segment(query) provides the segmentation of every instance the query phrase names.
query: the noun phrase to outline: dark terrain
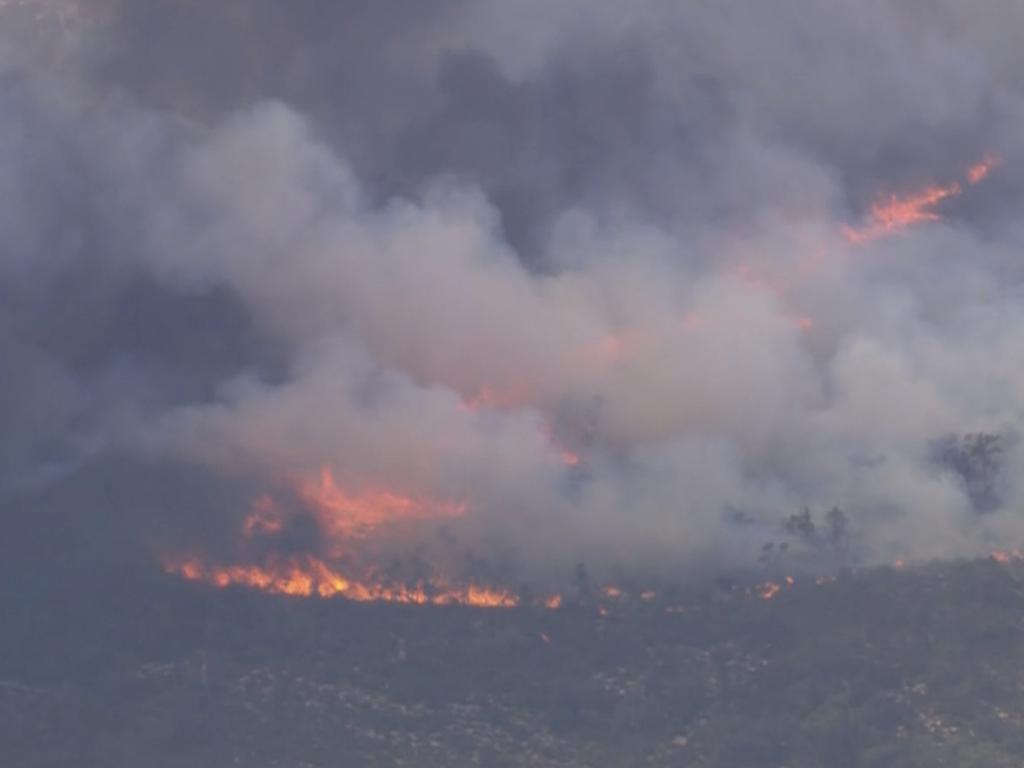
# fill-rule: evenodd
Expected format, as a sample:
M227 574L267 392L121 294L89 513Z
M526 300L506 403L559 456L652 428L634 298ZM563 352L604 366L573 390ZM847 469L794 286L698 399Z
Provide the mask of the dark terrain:
M160 577L107 574L107 589L48 586L28 600L10 579L4 592L0 682L0 766L36 767L375 766L768 766L997 768L1024 764L1024 601L1016 565L984 561L851 573L821 584L799 580L769 602L725 582L645 600L633 598L594 601L547 609L482 610L277 598L241 591L220 592Z

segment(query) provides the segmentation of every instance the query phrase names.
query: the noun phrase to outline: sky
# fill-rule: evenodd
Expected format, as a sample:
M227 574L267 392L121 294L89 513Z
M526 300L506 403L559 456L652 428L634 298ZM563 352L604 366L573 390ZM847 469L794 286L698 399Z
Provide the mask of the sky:
M559 579L582 560L598 571L661 575L750 566L800 509L844 511L853 559L863 564L977 555L1023 543L1024 455L1017 447L1024 411L1024 266L1021 262L1024 140L1024 6L1015 0L894 2L586 0L360 1L23 0L0 4L0 513L21 555L51 557L57 538L96 557L160 563L182 555L235 564L300 553L343 564L397 562L403 576L471 568L508 580ZM792 558L822 566L817 539L792 542ZM977 434L994 436L995 452L979 453Z

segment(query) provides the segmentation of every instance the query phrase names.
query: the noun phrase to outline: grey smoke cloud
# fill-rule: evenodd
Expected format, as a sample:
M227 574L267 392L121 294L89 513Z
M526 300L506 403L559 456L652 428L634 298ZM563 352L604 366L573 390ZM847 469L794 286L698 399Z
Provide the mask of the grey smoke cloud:
M576 560L646 572L751 563L784 518L801 507L845 509L863 561L973 554L1020 540L1021 453L1014 447L1024 405L1024 311L1018 211L1024 92L1016 34L1023 11L1010 1L972 12L961 4L712 4L577 4L309 2L22 4L0 7L0 420L0 501L21 516L34 503L75 504L67 488L117 480L112 503L138 512L97 518L138 531L141 548L162 537L222 551L250 501L286 478L313 477L326 466L347 489L383 488L466 505L465 517L444 522L450 534L484 557L514 559L532 573L565 573ZM880 194L958 180L987 151L1002 160L990 178L942 204L942 219L858 246L841 236ZM936 439L980 431L1006 434L998 506L980 515L962 478L934 460ZM205 479L190 493L140 481L155 467Z

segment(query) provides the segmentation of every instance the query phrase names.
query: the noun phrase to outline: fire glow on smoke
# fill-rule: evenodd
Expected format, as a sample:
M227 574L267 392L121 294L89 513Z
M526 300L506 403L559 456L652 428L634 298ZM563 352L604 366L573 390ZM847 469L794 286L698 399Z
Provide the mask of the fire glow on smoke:
M351 561L350 554L398 525L430 525L463 518L471 511L467 501L411 495L383 487L365 487L355 491L342 486L327 465L316 474L293 481L293 493L313 513L330 546L326 560L309 554L265 554L260 562L244 564L212 564L196 553L162 557L164 569L185 579L220 587L244 587L274 594L323 598L340 597L359 602L380 601L425 605L460 605L495 608L512 608L525 602L515 591L502 586L459 582L439 574L408 584L390 579L370 567L351 572L352 566L336 564ZM990 154L966 170L963 182L927 186L902 195L890 194L877 198L860 226L843 226L841 234L850 245L859 246L941 219L940 205L986 179L1000 161ZM508 387L486 385L462 400L461 409L473 413L534 407L543 412L526 383ZM637 349L655 343L641 332L625 329L598 340L582 353L582 357L599 366L625 365ZM271 496L260 496L253 503L238 535L244 539L272 538L285 528L288 516ZM730 270L734 277L785 302L788 285L760 275L743 262ZM586 463L585 454L563 445L549 423L545 429L552 458L569 472ZM747 590L748 595L770 600L795 583L792 576L780 582L768 581ZM700 333L715 323L715 318L691 310L681 318L681 327L688 333ZM794 308L790 315L793 325L803 332L814 332L815 318ZM566 599L558 593L536 599L536 604L552 609L560 607ZM620 587L608 586L601 590L602 599L613 601L624 596ZM1020 552L995 552L992 557L1003 564L1020 559ZM657 595L645 590L639 599L650 602ZM601 616L608 613L606 606L600 605Z

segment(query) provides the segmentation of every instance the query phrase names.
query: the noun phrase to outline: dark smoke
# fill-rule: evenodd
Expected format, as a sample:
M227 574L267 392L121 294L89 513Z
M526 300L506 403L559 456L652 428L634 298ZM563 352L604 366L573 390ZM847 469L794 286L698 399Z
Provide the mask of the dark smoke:
M390 487L415 496L465 501L471 513L409 545L425 569L443 549L468 550L467 569L570 574L573 565L657 571L753 563L801 509L842 510L842 553L861 562L976 554L1021 538L1022 456L1015 441L1024 411L1024 268L1020 259L1024 145L1024 5L1008 0L973 8L963 3L755 3L458 2L68 0L0 3L0 505L22 557L54 555L53 529L83 530L89 556L149 559L166 547L229 556L251 499L328 466L345 487ZM941 204L939 219L859 247L843 240L842 226L859 224L879 196L958 180L986 154L999 159L988 178ZM317 536L302 513L277 543L283 550L317 549ZM835 546L826 526L804 537L812 550ZM992 435L998 452L976 442L946 435Z

